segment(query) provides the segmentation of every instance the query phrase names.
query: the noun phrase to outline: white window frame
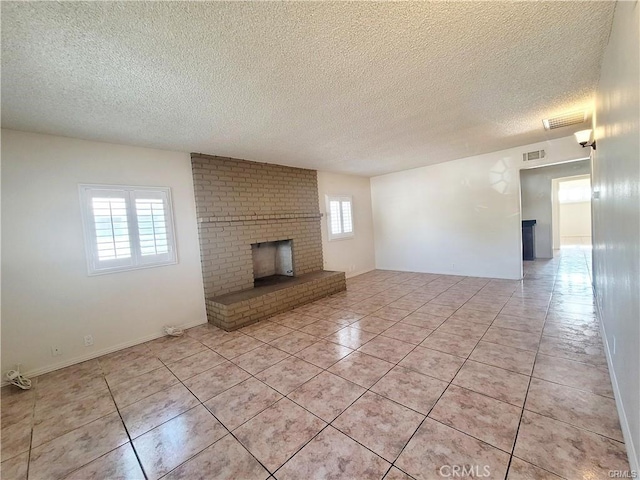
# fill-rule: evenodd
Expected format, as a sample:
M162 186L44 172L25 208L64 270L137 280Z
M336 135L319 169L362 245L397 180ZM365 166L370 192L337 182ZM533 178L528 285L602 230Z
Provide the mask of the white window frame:
M350 239L354 237L355 235L354 214L353 213L354 209L352 196L348 195L325 195L326 203L327 231L329 241ZM340 233L333 233L332 228L332 220L333 220L330 206L331 202L336 202L340 202L339 212L338 213L339 217L338 221L341 231ZM349 202L351 219L351 232L344 232L345 227L343 215L343 202Z
M79 184L80 205L81 207L88 275L92 276L176 264L178 263L171 196L171 191L169 187L129 186L119 185ZM99 260L98 246L92 202L95 197L100 198L123 198L125 202L130 257L105 260ZM161 199L163 203L168 252L154 255L142 254L140 235L136 210L136 199Z

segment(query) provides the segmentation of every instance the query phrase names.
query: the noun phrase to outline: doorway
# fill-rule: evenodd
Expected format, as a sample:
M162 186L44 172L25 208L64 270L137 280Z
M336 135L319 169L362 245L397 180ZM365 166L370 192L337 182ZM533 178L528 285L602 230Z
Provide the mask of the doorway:
M591 235L591 182L590 175L579 175L553 179L552 184L553 219L552 226L554 251L563 247L581 246L590 247L592 242Z

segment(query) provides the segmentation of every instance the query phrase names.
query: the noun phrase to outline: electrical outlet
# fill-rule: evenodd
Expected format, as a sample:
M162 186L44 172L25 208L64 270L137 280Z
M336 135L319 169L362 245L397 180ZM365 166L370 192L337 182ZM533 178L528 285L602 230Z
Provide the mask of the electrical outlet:
M52 346L51 348L52 356L58 356L62 355L62 351L61 347L57 346Z
M84 338L84 345L88 347L88 346L92 346L94 343L94 341L92 335L85 335Z

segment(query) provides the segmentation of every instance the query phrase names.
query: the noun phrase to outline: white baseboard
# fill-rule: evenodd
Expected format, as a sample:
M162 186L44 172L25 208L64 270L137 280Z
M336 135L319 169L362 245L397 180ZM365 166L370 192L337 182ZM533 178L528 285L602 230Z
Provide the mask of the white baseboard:
M165 336L165 332L158 332L147 336L95 351L85 355L66 360L62 362L50 365L25 372L20 372L25 376L31 378L35 377L63 368L90 360L111 353L140 344ZM191 328L206 323L199 320L199 322L180 325L179 327L185 329ZM3 377L1 386L9 384Z
M621 396L617 379L613 364L607 336L601 309L596 295L594 295L603 342L611 381L620 422L631 471L640 473L640 460L638 457L636 448L634 444L624 406L621 400Z

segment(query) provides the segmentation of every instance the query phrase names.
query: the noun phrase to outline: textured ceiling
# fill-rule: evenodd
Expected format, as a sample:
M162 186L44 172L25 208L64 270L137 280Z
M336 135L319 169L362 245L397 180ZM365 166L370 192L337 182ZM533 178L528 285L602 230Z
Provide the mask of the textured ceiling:
M545 133L541 119L591 105L615 5L611 2L406 2L392 3L346 2L2 2L2 125L6 128L188 152L197 152L354 174L377 175L569 135L579 128L567 127Z

